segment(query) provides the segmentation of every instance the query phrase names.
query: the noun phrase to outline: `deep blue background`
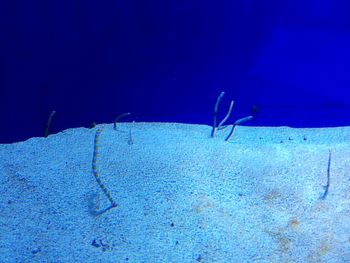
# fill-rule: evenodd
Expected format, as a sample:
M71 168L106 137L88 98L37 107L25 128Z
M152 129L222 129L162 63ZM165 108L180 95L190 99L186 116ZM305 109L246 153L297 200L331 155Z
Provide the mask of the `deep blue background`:
M220 91L227 91L219 111L223 116L231 99L235 100L234 117L238 118L251 113L252 106L260 110L252 125L285 125L297 127L314 127L350 125L350 103L349 99L350 71L350 1L321 0L285 1L232 0L212 1L199 0L99 1L86 0L82 1L63 0L59 1L9 1L1 0L0 11L1 34L0 39L0 115L1 121L0 142L10 142L42 135L47 118L52 110L57 110L52 127L53 133L69 127L89 126L93 122L112 122L115 116L126 111L132 112L134 116L128 120L182 122L211 124L213 106Z

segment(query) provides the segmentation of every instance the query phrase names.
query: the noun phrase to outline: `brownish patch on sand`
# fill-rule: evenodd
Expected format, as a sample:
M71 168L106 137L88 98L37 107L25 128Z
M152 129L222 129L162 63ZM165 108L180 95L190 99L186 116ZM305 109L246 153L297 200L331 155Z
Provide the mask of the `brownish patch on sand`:
M292 245L292 240L286 236L283 230L279 230L275 231L267 230L266 233L267 233L276 240L279 246L280 250L283 254L287 254L288 253Z
M325 256L329 251L330 253L331 249L329 243L329 238L325 238L327 239L322 240L319 246L317 247L316 251L312 251L308 256L308 262L319 262L321 261L323 256Z
M289 221L288 226L289 227L293 229L293 230L297 230L298 229L300 225L300 221L296 218L293 218Z
M280 198L281 198L281 194L277 189L273 189L271 190L263 196L264 203L265 202L272 202Z
M214 204L212 200L206 196L204 195L201 195L196 203L192 204L192 210L197 213L201 213L209 209L209 210L214 208Z

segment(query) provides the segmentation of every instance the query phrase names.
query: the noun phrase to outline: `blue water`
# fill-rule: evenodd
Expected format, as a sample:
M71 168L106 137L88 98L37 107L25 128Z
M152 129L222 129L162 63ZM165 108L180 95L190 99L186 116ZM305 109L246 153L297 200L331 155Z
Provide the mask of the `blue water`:
M53 133L72 127L88 126L93 122L112 122L116 115L126 111L134 113L129 121L161 121L211 124L213 106L218 95L222 90L226 92L222 107L228 107L230 100L235 100L234 114L237 118L251 114L252 107L259 110L254 121L246 125L308 127L347 126L350 122L349 86L350 54L350 18L348 14L350 3L346 1L257 1L164 1L75 1L44 2L43 1L2 1L0 5L1 38L0 45L0 93L1 97L0 112L1 123L0 142L12 142L42 135L47 118L53 109L57 112L51 128Z

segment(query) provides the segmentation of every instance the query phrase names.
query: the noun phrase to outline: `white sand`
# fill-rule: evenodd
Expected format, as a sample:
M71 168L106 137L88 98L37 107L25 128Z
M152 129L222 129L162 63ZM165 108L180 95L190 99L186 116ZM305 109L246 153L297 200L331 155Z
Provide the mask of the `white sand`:
M144 123L118 125L118 131L113 130L112 124L106 124L100 138L100 154L97 161L100 177L119 205L98 217L93 215L93 211L108 207L109 203L91 173L91 165L96 129L70 129L47 138L33 138L24 142L0 146L0 262L220 262L350 262L350 127L322 129L310 129L238 127L237 131L230 142L223 141L229 130L218 131L216 138L210 138L211 127L204 125L195 125L156 123ZM332 152L329 193L325 200L321 199L327 179L328 150ZM128 144L130 126L135 144Z

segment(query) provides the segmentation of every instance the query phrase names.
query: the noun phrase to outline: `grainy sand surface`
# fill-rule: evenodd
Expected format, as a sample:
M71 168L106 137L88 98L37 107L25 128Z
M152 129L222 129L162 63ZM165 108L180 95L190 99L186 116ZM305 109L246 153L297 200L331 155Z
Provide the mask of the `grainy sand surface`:
M238 127L231 141L223 141L230 130L217 131L215 138L210 138L211 127L204 125L195 125L164 123L121 123L116 132L111 124L103 124L104 129L100 137L97 167L102 181L119 205L97 217L95 213L109 206L109 202L99 187L91 171L95 135L96 129L72 129L44 138L33 138L23 142L0 146L0 262L185 262L341 262L350 262L350 127L315 129L304 129L256 127ZM324 200L320 199L325 190L329 153L333 154L331 159L329 192ZM133 143L130 144L130 127Z

